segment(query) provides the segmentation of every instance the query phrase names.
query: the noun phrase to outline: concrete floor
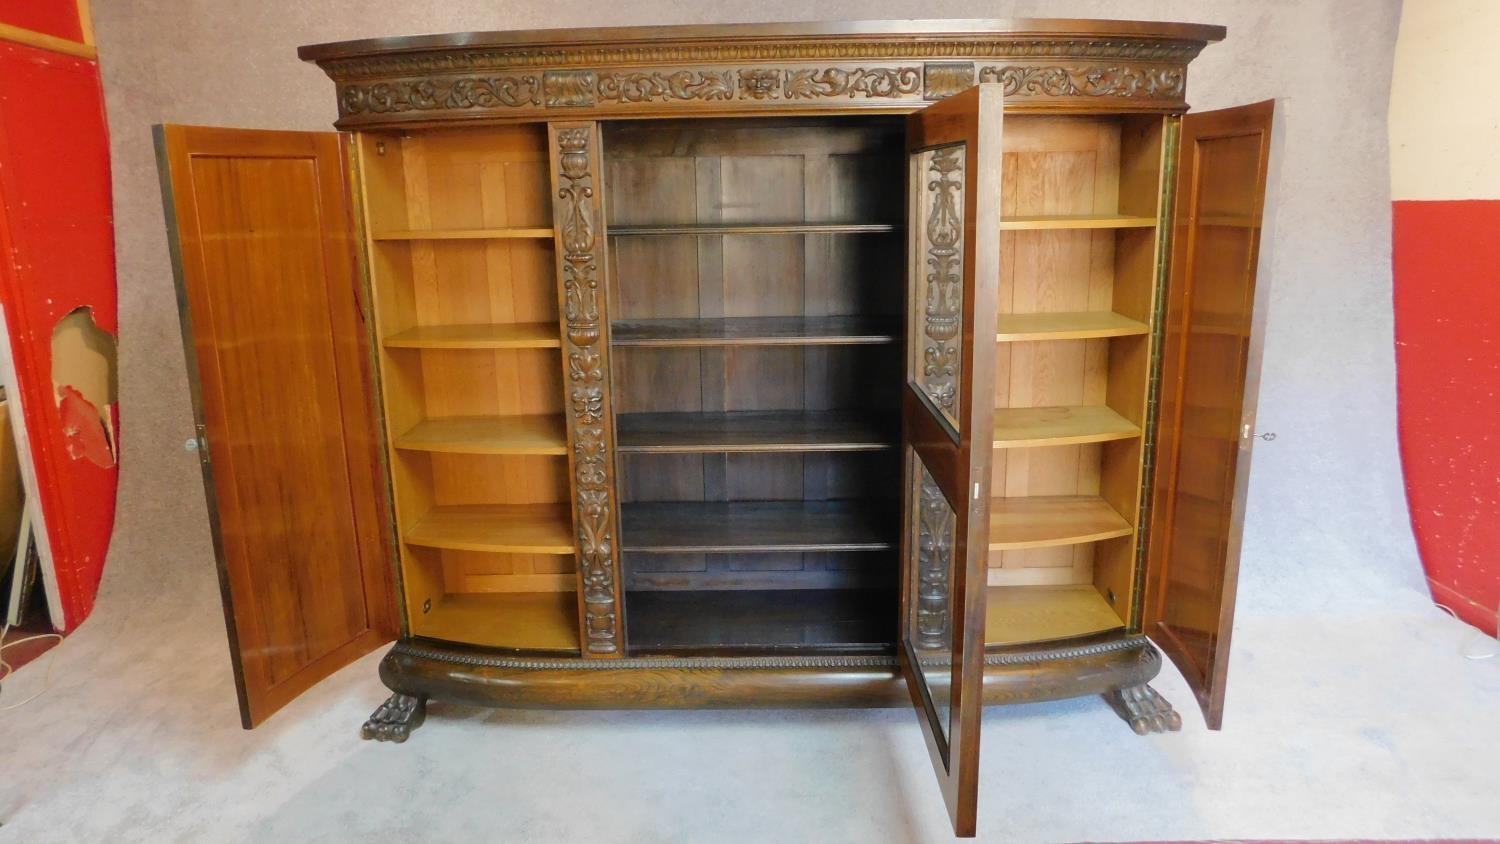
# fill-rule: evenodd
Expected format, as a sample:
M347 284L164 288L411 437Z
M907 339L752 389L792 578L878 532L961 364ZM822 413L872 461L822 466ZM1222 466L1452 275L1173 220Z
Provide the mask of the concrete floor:
M342 671L252 733L239 730L223 632L208 577L168 601L110 600L110 580L95 616L58 649L52 690L34 704L0 716L0 842L102 841L568 841L617 842L792 841L934 841L948 839L947 821L913 714L909 711L560 713L490 712L434 704L427 723L404 746L360 742L356 728L385 694L375 675L377 653ZM1180 678L1170 668L1156 685L1185 715L1182 733L1138 739L1096 698L991 710L985 717L980 838L1009 841L1241 838L1403 838L1500 836L1500 660L1465 661L1457 650L1470 633L1409 590L1387 606L1332 617L1257 611L1238 624L1225 731L1208 733ZM44 680L45 660L6 683L0 706L28 695Z

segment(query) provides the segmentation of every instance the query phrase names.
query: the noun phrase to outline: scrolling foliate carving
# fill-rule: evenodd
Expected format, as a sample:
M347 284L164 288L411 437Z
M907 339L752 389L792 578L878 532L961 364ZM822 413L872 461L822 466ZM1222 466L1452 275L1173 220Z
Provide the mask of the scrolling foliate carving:
M918 497L917 582L915 609L916 646L929 650L947 649L951 644L951 630L949 606L950 574L953 558L956 517L937 483L919 462L920 488Z
M700 71L684 70L672 73L652 72L622 73L607 73L599 75L597 88L600 101L628 103L673 100L728 100L734 96L734 71Z
M846 69L838 68L786 70L784 89L786 99L808 99L822 97L841 97L898 98L920 93L922 77L919 67L898 67L894 68L864 68Z
M956 425L957 409L955 405L959 376L959 348L963 301L962 265L964 149L961 145L932 149L926 167L930 178L926 184L930 205L925 224L925 298L922 388Z
M1177 98L1185 91L1185 71L1182 67L1160 66L1024 66L985 66L978 75L981 82L1001 82L1006 96L1063 96Z
M377 83L372 85L346 85L341 88L340 95L343 113L353 115L367 113L376 114L435 110L535 106L541 104L541 88L538 77L529 75L512 77L481 77Z
M607 365L603 334L599 210L591 145L593 126L570 126L556 129L556 205L554 212L561 249L559 259L563 285L563 313L575 490L575 523L578 539L578 565L584 612L584 648L591 654L619 653L615 525L617 520L613 498L613 459L606 380Z

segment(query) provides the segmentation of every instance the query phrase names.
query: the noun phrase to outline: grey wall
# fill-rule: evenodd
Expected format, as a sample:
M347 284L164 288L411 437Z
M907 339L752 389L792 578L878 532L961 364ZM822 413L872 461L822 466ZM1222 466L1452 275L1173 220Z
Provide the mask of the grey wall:
M1389 250L1389 201L1385 118L1399 0L1078 0L902 3L889 0L696 4L658 0L648 2L333 0L93 0L113 138L121 309L122 487L118 523L101 602L149 597L205 610L215 604L212 553L196 458L183 450L191 415L149 126L160 121L268 128L327 129L336 115L333 88L319 70L294 58L299 44L349 38L477 29L858 18L1050 16L1181 20L1225 24L1229 38L1208 48L1189 73L1189 100L1199 109L1277 98L1284 153L1271 174L1278 200L1268 215L1262 283L1271 286L1259 427L1279 437L1258 447L1252 479L1241 594L1243 613L1353 609L1416 599L1422 583L1409 530L1396 449Z

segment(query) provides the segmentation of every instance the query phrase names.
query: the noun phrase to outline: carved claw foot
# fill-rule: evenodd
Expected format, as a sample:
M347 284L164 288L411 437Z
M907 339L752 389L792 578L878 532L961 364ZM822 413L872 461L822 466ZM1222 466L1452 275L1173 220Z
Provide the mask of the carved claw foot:
M412 731L424 723L426 712L426 698L407 695L394 692L384 703L379 706L361 728L361 738L400 743L405 741Z
M1134 732L1139 735L1180 730L1181 718L1168 701L1146 683L1106 692L1103 696L1119 716L1129 724Z

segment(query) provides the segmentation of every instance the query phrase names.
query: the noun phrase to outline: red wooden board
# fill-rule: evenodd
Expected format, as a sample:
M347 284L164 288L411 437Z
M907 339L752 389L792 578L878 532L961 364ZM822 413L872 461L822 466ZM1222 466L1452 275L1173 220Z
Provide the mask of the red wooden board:
M89 307L95 324L110 336L118 334L111 190L107 128L97 66L94 62L0 41L0 251L0 300L5 306L20 389L64 616L52 621L61 629L72 629L90 613L98 586L114 518L118 465L119 423L115 408L80 407L76 399L53 383L52 341L57 322L78 307ZM99 452L101 434L108 441L105 453Z
M1492 636L1496 634L1496 608L1500 603L1500 201L1394 201L1394 279L1400 444L1413 528L1434 599Z
M0 22L25 29L74 41L82 41L82 35L77 0L11 0L11 2L0 2Z

